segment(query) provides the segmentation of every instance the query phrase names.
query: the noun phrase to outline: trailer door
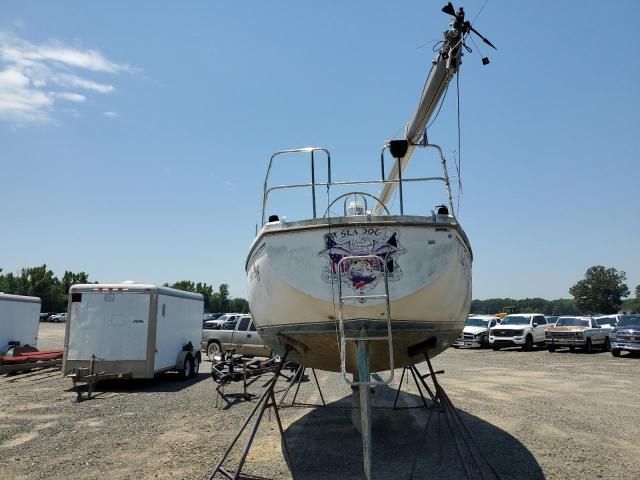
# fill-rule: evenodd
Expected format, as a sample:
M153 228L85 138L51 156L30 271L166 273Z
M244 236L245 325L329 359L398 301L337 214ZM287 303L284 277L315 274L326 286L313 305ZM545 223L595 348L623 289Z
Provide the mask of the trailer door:
M88 360L93 355L106 361L145 360L147 356L147 347L150 295L145 293L95 292L72 293L71 309L69 321L68 360Z

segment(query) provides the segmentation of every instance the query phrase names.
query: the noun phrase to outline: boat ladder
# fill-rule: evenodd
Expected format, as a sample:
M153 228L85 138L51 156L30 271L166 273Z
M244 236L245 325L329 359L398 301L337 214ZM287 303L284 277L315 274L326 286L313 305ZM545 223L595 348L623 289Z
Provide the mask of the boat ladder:
M388 274L385 260L377 255L363 255L361 256L346 256L341 258L337 264L339 307L339 324L341 367L342 376L346 383L352 387L354 405L359 395L360 431L362 436L363 458L363 477L367 480L372 479L372 450L371 425L372 421L371 388L380 385L388 385L394 378L394 365L388 278ZM384 320L377 318L354 318L348 320L368 320L370 325L374 322L386 322L386 335L373 335L364 325L357 336L346 336L345 331L344 305L345 300L350 301L356 300L363 303L369 300L385 300L385 316ZM369 262L378 265L384 281L384 294L354 295L344 295L342 289L342 280L343 270L349 271L350 265L355 262ZM389 363L390 372L387 378L378 380L371 378L370 367L370 353L369 344L373 341L388 341ZM347 374L346 359L347 342L357 342L357 380L355 374L352 381Z
M377 385L387 385L394 379L394 363L388 279L388 274L385 260L377 255L364 255L362 256L346 256L341 258L338 263L337 268L340 280L338 284L339 306L339 325L341 364L341 371L345 382L351 386L367 385L373 387ZM365 320L377 322L385 322L386 335L372 335L363 327L358 336L346 336L345 331L344 305L346 300L356 300L362 302L369 300L384 300L385 304L384 319L375 318ZM383 276L384 284L384 294L354 295L344 295L341 280L344 268L348 268L350 263L366 261L378 263ZM389 369L390 373L387 378L380 380L371 379L368 367L368 353L370 341L384 341L388 342L389 362ZM357 342L358 348L358 364L359 374L362 361L366 361L367 372L365 376L359 375L357 380L348 378L346 367L346 351L348 342ZM363 358L361 350L367 350Z

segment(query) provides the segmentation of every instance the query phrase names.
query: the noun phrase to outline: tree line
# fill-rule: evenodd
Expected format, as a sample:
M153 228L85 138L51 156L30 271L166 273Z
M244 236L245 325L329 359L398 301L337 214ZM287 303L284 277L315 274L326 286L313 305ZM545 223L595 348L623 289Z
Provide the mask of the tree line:
M42 301L41 312L64 312L67 308L69 287L74 284L87 283L99 283L89 281L89 274L82 272L65 271L62 278L58 278L45 264L40 266L23 268L17 273L4 273L0 267L0 292L11 294L39 297ZM205 283L196 283L184 280L171 284L165 283L164 286L202 294L204 298L204 304L205 312L230 312L245 313L249 312L248 302L243 298L230 298L228 284L221 284L215 293L213 287Z
M239 313L249 313L249 305L246 299L242 298L229 298L229 288L227 284L221 284L216 292L213 291L213 286L206 283L195 282L187 280L183 280L170 284L166 283L162 286L203 294L205 307L205 312L220 313L230 312Z
M497 298L482 300L473 300L471 304L471 312L479 314L493 314L506 311L540 313L547 315L575 315L612 314L622 311L626 313L640 313L640 284L635 289L635 298L622 299L630 294L629 287L625 284L626 272L598 265L589 268L586 272L584 278L580 280L569 289L572 299L547 300L542 298L527 298L523 299Z

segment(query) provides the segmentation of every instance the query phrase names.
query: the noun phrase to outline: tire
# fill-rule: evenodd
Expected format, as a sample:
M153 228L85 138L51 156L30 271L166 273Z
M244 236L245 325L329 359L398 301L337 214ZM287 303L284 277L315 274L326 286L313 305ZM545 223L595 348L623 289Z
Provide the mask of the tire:
M603 351L611 351L611 346L609 337L606 337L603 348Z
M185 358L183 366L181 370L180 369L180 373L183 379L187 379L192 377L193 367L193 360L191 356L192 355L187 355Z
M485 348L489 346L488 338L486 335L482 335L480 338L480 348Z
M214 341L208 345L207 350L207 355L210 360L213 361L214 356L222 354L222 350L220 345L218 342Z
M523 350L528 351L529 351L532 349L533 345L533 339L531 335L529 333L526 337L524 347L523 345Z
M191 373L190 378L195 378L198 374L200 366L200 359L197 355L192 359L191 366Z
M571 353L575 353L575 347L574 345L570 345L569 348L569 349Z
M547 345L547 350L550 352L554 352L556 349L555 345Z
M593 347L591 338L587 338L586 340L585 347L585 352L589 354L592 353L593 353Z
M611 353L613 357L620 357L621 353L622 352L618 349L611 349Z

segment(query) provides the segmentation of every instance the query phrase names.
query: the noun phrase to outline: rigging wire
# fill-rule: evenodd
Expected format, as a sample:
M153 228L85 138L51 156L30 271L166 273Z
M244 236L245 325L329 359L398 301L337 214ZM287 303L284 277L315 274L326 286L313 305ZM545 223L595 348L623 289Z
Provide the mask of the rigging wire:
M438 117L439 114L445 101L449 86L449 84L447 81L447 85L441 101L437 111L434 117L424 130L426 130L432 126Z
M475 24L476 21L484 9L487 4L489 0L485 0L484 4L482 6L476 15L471 23L471 24Z
M458 142L457 166L458 182L458 195L456 211L457 211L456 215L459 215L460 203L460 199L462 195L461 165L461 127L460 104L460 90L459 79L460 73L459 69L456 75L456 82L457 104L457 120Z

